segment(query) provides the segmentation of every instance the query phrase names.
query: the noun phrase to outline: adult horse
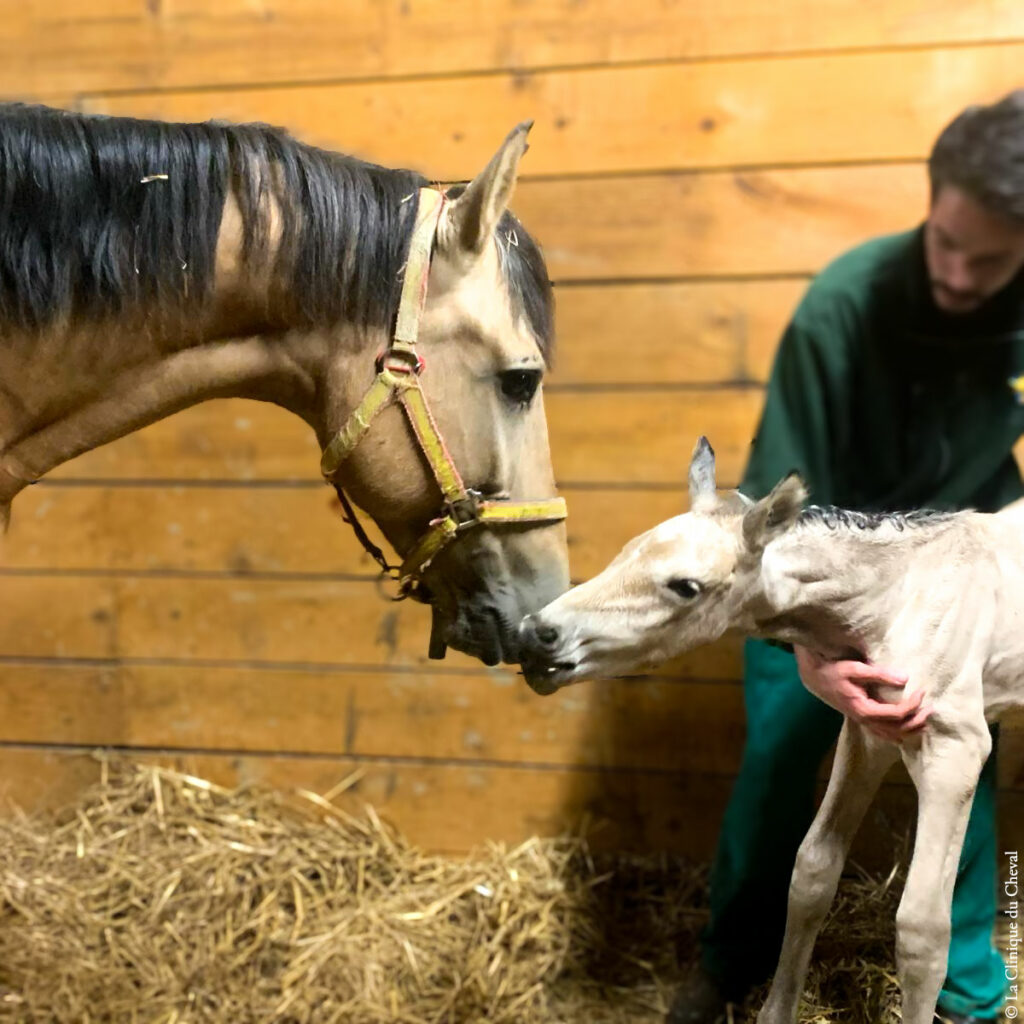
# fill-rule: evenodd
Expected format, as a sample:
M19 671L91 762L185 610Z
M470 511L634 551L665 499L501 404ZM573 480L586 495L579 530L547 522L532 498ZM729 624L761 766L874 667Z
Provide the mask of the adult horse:
M243 397L274 402L311 425L322 445L324 476L370 515L404 560L396 572L402 591L434 605L434 656L448 644L490 663L517 660L516 628L523 616L565 591L568 581L563 504L555 496L540 385L552 344L552 292L540 250L507 208L530 125L515 128L482 173L465 188L441 191L413 172L387 169L301 144L280 130L261 125L179 124L80 115L41 107L0 106L0 521L21 489L68 459L212 397Z

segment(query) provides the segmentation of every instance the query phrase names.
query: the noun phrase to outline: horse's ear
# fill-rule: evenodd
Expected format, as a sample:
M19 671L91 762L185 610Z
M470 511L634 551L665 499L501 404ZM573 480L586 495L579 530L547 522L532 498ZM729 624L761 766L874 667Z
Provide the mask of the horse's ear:
M691 509L699 509L713 503L716 499L715 454L706 437L701 436L698 440L693 452L689 469L688 478Z
M796 472L790 474L773 489L766 497L752 505L743 515L743 535L746 546L751 552L760 553L773 538L787 529L798 518L807 495L806 486Z
M534 122L528 121L519 124L512 130L486 167L451 204L447 213L449 230L445 233L449 246L471 255L479 254L493 234L510 200L515 184L519 162L527 148L527 136Z

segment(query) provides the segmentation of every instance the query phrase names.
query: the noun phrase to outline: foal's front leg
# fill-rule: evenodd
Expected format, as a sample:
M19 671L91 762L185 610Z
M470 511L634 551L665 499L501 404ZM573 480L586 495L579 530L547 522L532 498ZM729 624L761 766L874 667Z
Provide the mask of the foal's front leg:
M798 851L791 882L785 935L779 962L766 1003L757 1018L758 1024L791 1024L795 1022L814 943L834 896L853 837L885 774L898 756L898 747L873 737L857 724L847 720L843 725L826 794L815 818Z
M964 838L979 775L991 749L991 734L980 715L977 721L940 732L931 724L919 749L904 752L904 760L918 792L919 803L917 833L907 880L897 915L897 967L903 995L903 1024L931 1024L947 967L951 928L952 895Z

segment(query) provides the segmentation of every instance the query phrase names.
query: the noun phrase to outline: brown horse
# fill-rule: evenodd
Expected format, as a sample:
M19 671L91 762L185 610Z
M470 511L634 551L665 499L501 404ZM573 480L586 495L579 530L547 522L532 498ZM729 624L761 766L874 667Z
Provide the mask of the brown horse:
M208 398L245 397L279 404L310 424L324 450L323 475L370 515L405 561L400 573L404 590L433 603L437 654L448 643L489 663L518 660L517 623L568 588L563 506L555 497L540 384L552 347L552 295L543 259L528 233L507 210L529 125L516 127L482 173L463 189L438 190L412 172L386 169L300 144L282 131L259 125L177 124L79 115L40 107L0 106L0 520L5 521L16 493L66 460Z

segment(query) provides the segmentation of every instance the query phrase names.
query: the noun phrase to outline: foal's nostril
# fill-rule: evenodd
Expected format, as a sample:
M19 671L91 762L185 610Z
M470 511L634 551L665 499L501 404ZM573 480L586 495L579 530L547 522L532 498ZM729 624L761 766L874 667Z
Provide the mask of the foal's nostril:
M559 631L555 626L541 623L537 625L536 630L537 639L546 646L553 646L558 642L559 636Z

